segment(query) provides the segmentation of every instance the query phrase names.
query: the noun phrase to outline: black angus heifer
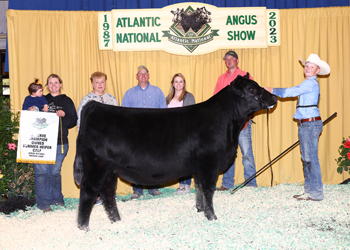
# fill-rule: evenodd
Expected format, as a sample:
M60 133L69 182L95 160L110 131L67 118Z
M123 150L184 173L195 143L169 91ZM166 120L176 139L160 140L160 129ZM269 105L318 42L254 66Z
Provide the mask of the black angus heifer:
M237 150L238 138L241 129L247 118L257 111L273 107L276 103L277 98L259 86L256 82L239 76L232 83L217 94L206 101L195 105L170 109L148 109L117 107L103 104L92 101L86 104L82 112L82 121L77 141L77 148L74 166L74 178L77 184L81 185L78 216L78 225L80 229L88 230L89 219L96 196L99 192L105 209L111 222L120 220L115 200L116 185L118 176L134 184L152 186L175 180L181 177L194 175L196 190L196 207L199 212L203 211L208 220L217 219L213 207L213 195L219 171L224 171L233 164Z

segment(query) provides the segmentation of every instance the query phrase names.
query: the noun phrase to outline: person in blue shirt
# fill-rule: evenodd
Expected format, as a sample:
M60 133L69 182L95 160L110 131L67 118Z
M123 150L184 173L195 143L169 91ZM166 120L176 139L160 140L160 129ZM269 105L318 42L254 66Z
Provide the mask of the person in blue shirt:
M39 81L39 79L35 79L35 81L29 85L28 90L30 94L30 95L26 97L24 101L22 106L22 110L37 111L41 111L48 112L48 103L46 99L43 95L43 87Z
M275 88L265 87L266 90L282 98L299 96L296 111L293 117L298 120L299 127L298 132L300 143L301 154L305 179L304 188L304 193L292 196L298 200L320 201L324 199L322 178L318 156L318 144L319 136L323 128L323 124L318 107L320 92L319 84L317 80L317 75L328 75L330 72L330 67L326 62L321 60L317 54L311 54L305 62L300 58L299 58L304 66L304 70L305 80L297 86L288 88Z
M138 81L138 85L134 87L129 89L124 95L121 106L123 107L142 108L167 108L167 107L164 95L160 88L154 86L149 83L149 72L146 66L141 65L137 68L136 77ZM137 199L143 195L143 190L142 186L133 185L133 194L131 199ZM156 196L162 194L157 188L148 189L149 194Z

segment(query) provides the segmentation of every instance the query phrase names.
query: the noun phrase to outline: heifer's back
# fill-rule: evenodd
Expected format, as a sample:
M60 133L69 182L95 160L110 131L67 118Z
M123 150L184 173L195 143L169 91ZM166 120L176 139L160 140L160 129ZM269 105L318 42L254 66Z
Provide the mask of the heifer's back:
M181 177L196 174L210 158L209 162L220 162L220 171L232 165L236 151L239 132L246 119L256 111L263 108L257 99L260 95L261 88L253 81L240 77L233 83L208 100L202 103L181 108L167 109L148 109L117 107L96 102L89 102L82 110L82 122L77 141L77 156L82 156L75 162L88 166L84 168L99 168L117 172L119 176L135 184L146 185L153 185L165 183ZM82 175L76 170L75 178L78 184L81 182ZM84 163L82 159L87 159Z
M116 171L119 176L135 184L150 185L160 184L171 181L183 176L195 174L202 158L209 154L214 155L216 151L222 150L226 141L225 135L227 128L224 121L228 116L221 106L210 100L201 104L175 109L144 109L117 107L90 101L84 108L82 122L77 141L77 148L84 159L89 158L93 159L94 168L100 168L108 166L106 171ZM83 176L77 177L77 184Z

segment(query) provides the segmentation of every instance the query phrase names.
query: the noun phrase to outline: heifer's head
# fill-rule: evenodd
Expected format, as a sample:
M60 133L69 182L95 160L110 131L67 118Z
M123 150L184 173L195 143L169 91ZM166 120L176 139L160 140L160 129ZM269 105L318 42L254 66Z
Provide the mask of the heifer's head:
M239 76L230 84L233 88L234 92L242 98L242 102L247 104L245 105L248 109L249 115L251 115L255 112L264 109L270 109L274 107L277 102L278 97L270 93L263 88L258 85L255 81L249 79L249 72L246 76L242 77L243 76Z

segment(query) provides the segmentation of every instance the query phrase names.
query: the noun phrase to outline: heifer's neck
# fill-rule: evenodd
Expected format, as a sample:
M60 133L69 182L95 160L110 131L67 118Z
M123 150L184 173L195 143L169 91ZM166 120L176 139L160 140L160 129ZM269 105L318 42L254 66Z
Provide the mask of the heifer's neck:
M248 102L250 101L242 97L239 97L239 107L240 105L239 111L241 116L245 116L247 120L250 116L252 116L256 111L256 109L254 109L253 105L250 104L253 104ZM250 100L251 102L253 101L251 100Z

